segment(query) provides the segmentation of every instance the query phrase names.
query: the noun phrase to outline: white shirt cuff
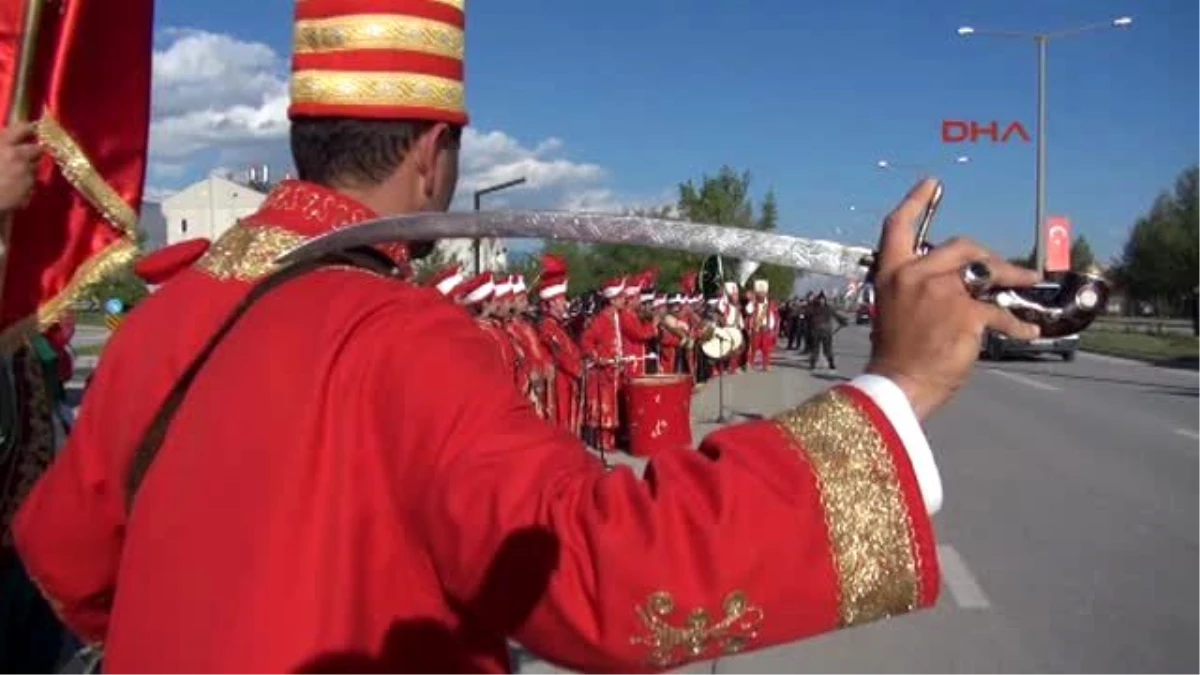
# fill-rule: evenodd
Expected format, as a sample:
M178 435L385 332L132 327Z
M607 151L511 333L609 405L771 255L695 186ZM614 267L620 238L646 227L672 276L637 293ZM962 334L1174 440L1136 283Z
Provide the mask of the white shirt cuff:
M943 488L939 472L926 436L905 394L896 384L886 377L870 374L863 374L852 379L849 384L868 396L883 413L897 434L910 460L927 511L930 517L939 511L943 502Z

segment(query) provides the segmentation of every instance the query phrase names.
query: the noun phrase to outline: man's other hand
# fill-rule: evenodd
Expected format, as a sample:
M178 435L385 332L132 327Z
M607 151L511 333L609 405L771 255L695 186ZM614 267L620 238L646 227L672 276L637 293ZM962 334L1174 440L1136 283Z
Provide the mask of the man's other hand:
M34 138L34 128L32 124L23 123L6 128L0 134L0 211L9 211L24 205L29 198L34 182L37 163L41 156L41 150Z
M1036 272L1018 267L969 240L954 239L922 257L915 252L916 224L933 196L936 181L928 179L920 182L885 220L879 250L879 271L875 281L877 313L873 334L873 351L866 371L888 377L905 392L919 419L925 419L944 403L966 382L980 351L985 328L1023 339L1035 339L1040 332L1036 326L1019 320L1007 310L971 297L961 279L962 268L974 261L986 263L992 271L993 283L999 286L1029 286L1041 280Z

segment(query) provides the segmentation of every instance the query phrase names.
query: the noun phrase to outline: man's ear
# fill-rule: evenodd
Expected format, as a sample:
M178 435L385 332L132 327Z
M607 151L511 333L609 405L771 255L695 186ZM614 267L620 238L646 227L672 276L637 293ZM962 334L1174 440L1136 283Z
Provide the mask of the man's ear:
M439 122L435 124L419 137L410 151L415 161L415 168L422 179L422 188L427 198L433 194L436 183L434 176L437 170L439 153L452 139L452 129L448 124Z

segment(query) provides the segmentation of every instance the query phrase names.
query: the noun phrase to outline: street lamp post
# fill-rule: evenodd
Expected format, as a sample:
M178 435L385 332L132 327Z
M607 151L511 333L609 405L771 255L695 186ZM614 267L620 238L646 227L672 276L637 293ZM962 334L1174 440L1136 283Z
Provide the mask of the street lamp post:
M525 176L515 179L494 185L474 191L473 196L473 207L476 212L481 211L481 200L482 196L519 185L524 184L526 180ZM482 270L481 238L473 240L473 247L475 270L474 274L480 274Z
M983 35L1034 40L1037 50L1037 108L1035 198L1035 233L1034 248L1036 269L1044 272L1046 253L1043 243L1045 232L1045 141L1046 119L1046 65L1048 45L1050 40L1104 28L1124 28L1132 25L1133 19L1127 15L1110 21L1094 23L1052 32L1031 32L979 29L965 25L956 30L959 36Z

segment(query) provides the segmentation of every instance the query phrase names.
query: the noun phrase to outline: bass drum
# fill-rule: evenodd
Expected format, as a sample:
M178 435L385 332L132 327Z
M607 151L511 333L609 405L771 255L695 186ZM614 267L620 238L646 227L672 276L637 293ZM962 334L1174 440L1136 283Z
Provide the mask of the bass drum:
M630 454L641 457L648 457L660 452L678 449L689 449L692 444L690 409L693 386L692 377L687 374L660 374L635 377L628 381L624 388L628 423L629 447Z
M701 351L709 358L715 361L722 361L738 351L744 343L744 338L739 328L728 326L723 326L713 329L711 337L700 345Z

